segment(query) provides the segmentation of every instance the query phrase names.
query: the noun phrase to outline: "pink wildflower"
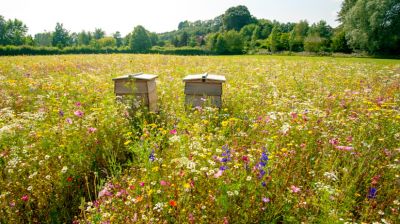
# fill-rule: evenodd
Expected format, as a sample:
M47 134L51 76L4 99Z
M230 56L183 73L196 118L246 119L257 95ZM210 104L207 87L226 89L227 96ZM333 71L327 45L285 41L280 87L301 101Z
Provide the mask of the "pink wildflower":
M270 199L265 197L263 197L262 200L265 204L266 203L270 202Z
M21 197L21 201L22 200L26 202L29 200L29 196L28 195L24 195Z
M72 119L71 118L67 118L66 121L68 124L72 124Z
M160 185L165 186L167 185L167 182L163 180L161 180L160 183Z
M76 116L81 117L84 115L84 112L80 110L76 110L74 113Z
M301 191L302 190L298 187L294 185L293 184L290 188L292 192L293 193L297 193Z
M335 146L339 144L339 143L338 139L334 138L332 139L331 140L330 138L329 143Z
M113 193L109 192L107 188L104 188L104 189L100 191L98 196L99 198L105 196L111 196L112 194Z
M76 101L75 106L80 107L82 105L81 102L77 102Z
M144 182L140 182L139 184L142 188L145 184Z
M175 129L171 130L170 129L170 134L175 135L177 134L177 130Z
M218 172L214 174L214 178L219 178L221 175L222 177L223 171L224 170L218 170Z
M97 131L97 128L91 127L89 128L88 129L88 133L93 133Z
M298 116L299 115L295 112L291 112L290 114L292 118L292 119L296 119Z

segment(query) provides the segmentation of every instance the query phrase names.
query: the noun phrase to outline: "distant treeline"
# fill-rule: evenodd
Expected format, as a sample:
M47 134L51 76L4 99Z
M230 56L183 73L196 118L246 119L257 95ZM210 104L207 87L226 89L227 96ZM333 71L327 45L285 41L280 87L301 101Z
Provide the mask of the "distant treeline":
M304 20L294 23L284 23L262 19L258 19L251 15L246 6L239 6L230 8L223 14L211 20L191 22L187 21L179 22L177 30L159 34L147 31L143 26L138 26L130 33L124 37L118 32L108 36L102 29L97 28L93 31L70 32L64 28L63 24L57 23L54 31L35 34L34 36L26 35L28 28L23 22L16 19L7 21L0 15L0 55L39 54L75 54L98 53L151 53L192 55L215 54L245 54L287 52L311 52L321 54L336 52L346 53L363 52L373 55L393 55L400 54L400 2L396 0L345 0L338 15L340 25L334 29L324 21L311 24Z
M52 47L45 47L31 46L27 45L17 46L8 45L6 46L0 46L0 55L6 56L23 55L48 55L71 54L100 54L123 53L144 53L157 54L180 55L210 55L214 53L209 51L208 50L194 47L167 48L161 47L154 47L144 52L134 51L128 47L121 47L119 48L113 47L93 48L89 46L71 46L62 48Z

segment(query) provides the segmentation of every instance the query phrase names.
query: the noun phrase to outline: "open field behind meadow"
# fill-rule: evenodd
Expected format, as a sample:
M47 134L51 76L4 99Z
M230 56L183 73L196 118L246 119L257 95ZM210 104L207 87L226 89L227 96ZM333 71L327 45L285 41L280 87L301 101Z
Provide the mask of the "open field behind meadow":
M162 223L320 223L368 222L395 223L400 220L400 163L400 61L374 59L260 56L189 57L150 55L67 55L69 56L0 57L0 223ZM128 107L115 101L112 78L128 73L139 72L158 74L157 87L160 112L156 114L140 110L133 111ZM223 86L223 108L219 110L208 107L185 109L182 77L187 75L205 72L226 75L227 81Z

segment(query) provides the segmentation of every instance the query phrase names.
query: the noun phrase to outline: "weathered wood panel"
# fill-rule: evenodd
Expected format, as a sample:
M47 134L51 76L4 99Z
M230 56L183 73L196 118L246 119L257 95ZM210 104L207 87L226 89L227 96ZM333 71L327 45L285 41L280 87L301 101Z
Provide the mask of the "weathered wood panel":
M186 105L190 105L194 107L199 106L203 106L208 104L209 103L217 107L221 108L222 104L221 96L208 96L190 95L186 95L185 98L185 103Z
M157 112L158 110L157 102L158 100L157 93L155 89L153 90L155 91L153 91L148 94L149 108L150 111Z
M188 95L197 95L204 96L202 95L213 96L221 96L222 94L222 84L220 83L199 83L189 82L185 84L185 89L184 93Z
M150 92L148 93L155 91L156 89L156 82L153 78L153 80L147 81L147 92Z
M115 80L114 88L114 92L117 94L121 94L122 95L126 94L141 93L147 93L147 85L146 81L139 81L121 80Z

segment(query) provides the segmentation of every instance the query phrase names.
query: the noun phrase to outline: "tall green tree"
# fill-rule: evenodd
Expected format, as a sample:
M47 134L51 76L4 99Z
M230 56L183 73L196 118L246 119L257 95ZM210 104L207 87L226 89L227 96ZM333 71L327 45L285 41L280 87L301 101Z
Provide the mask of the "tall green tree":
M400 4L399 0L358 0L353 6L343 12L341 16L346 37L350 46L354 49L358 49L365 50L372 54L381 53L400 53Z
M39 33L35 34L34 39L34 45L39 46L51 46L52 44L52 33L50 32L46 32L42 33Z
M95 28L95 30L93 34L94 39L95 39L97 40L102 38L105 37L105 31L100 28Z
M122 42L123 42L121 35L122 34L118 31L116 31L113 35L114 40L115 38L116 44L115 42L116 46L117 47L118 47L122 46Z
M69 41L69 33L63 26L63 24L57 23L55 29L55 30L52 35L52 45L57 47L62 48L68 45Z
M227 46L224 36L222 34L218 34L216 38L215 48L215 52L218 54L223 54L227 53Z
M245 26L240 30L240 33L242 37L245 41L251 41L254 31L254 30L259 26L255 24L249 24Z
M140 25L135 27L131 35L130 46L131 50L135 51L136 52L143 52L141 53L148 51L151 47L151 41L148 35L148 31L142 26L141 27Z
M227 53L232 54L241 54L243 53L244 41L240 33L234 30L230 30L223 35L225 40Z
M351 53L352 50L351 50L350 46L348 46L345 32L341 29L335 32L332 38L332 43L331 45L332 51L337 52L347 53Z
M0 15L0 45L5 45L6 43L6 39L5 35L6 31L6 21L3 16Z
M179 42L179 46L187 46L189 41L189 36L187 32L185 31L180 35Z
M12 20L10 19L6 21L4 17L0 16L0 45L20 45L24 44L26 35L28 29L26 25L21 21L17 19Z
M267 47L268 45L271 52L276 52L281 50L281 41L280 43L281 36L281 32L278 26L275 26L272 31L270 35L267 40Z
M153 32L149 32L148 34L151 41L151 45L154 46L159 45L159 39L157 34Z
M264 39L268 38L273 29L274 25L271 21L264 19L260 19L258 20L258 24L260 27L260 31L258 35L259 37L259 39Z
M321 20L320 22L312 24L310 28L309 29L307 37L304 40L304 50L310 52L317 52L330 51L331 41L332 36L333 34L333 30L325 21Z
M223 22L225 29L229 30L233 29L239 32L241 28L248 24L252 23L253 19L247 7L242 5L237 6L229 8L225 13L223 16Z
M341 8L338 14L338 20L343 23L344 21L344 19L349 10L356 4L358 0L344 0L342 3Z
M79 33L78 34L77 41L78 45L89 45L92 38L92 36L91 32L87 32L83 30Z
M296 24L291 32L289 40L290 50L299 52L304 50L304 40L307 36L308 35L309 25L307 21L303 20L300 21L300 22Z
M178 30L179 30L189 27L189 22L187 20L180 22L178 25Z

